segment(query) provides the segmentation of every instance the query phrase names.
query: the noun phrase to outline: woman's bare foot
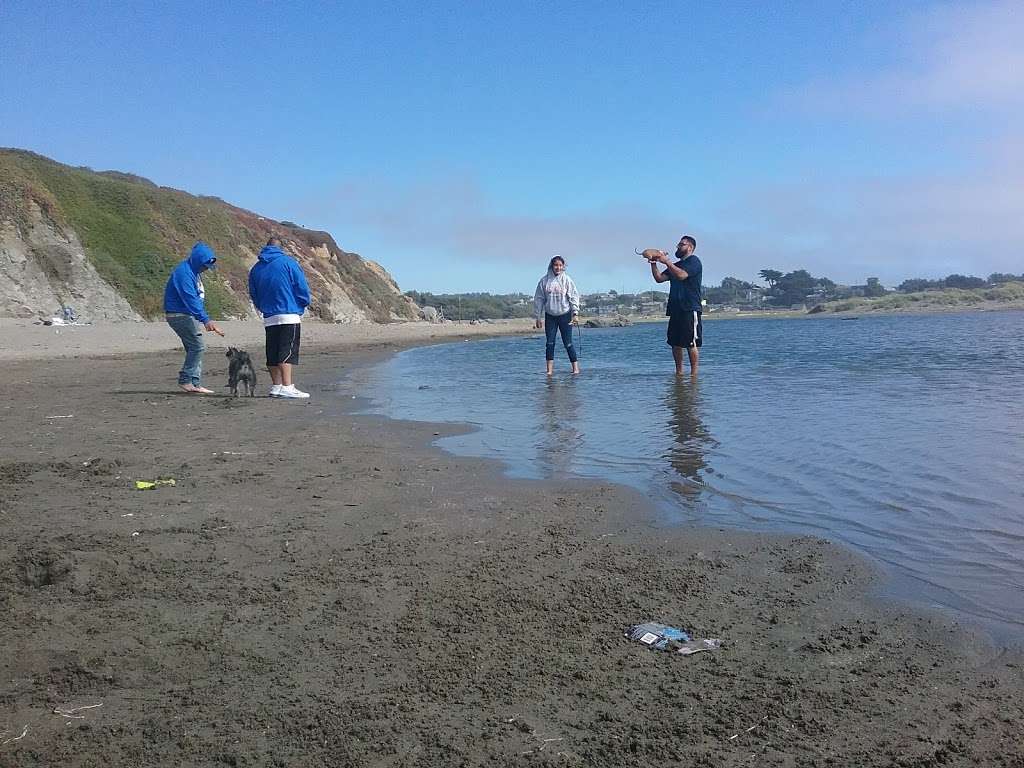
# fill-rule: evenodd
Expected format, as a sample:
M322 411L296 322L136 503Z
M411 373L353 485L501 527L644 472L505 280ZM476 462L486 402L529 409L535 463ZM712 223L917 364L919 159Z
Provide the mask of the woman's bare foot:
M179 384L179 388L183 391L187 393L196 393L197 389L195 386L190 383L184 384Z
M573 375L577 375L581 373L578 363L573 363L572 366L572 373Z
M195 387L193 391L198 394L203 394L205 395L210 394L214 394L213 390L200 386Z

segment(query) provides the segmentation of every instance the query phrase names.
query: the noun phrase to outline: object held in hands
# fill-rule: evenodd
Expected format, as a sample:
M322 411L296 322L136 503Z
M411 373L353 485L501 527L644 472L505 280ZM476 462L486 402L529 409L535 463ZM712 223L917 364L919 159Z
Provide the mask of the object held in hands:
M659 261L660 259L666 252L653 248L649 248L640 252L635 249L635 252L639 255L641 255L650 262Z

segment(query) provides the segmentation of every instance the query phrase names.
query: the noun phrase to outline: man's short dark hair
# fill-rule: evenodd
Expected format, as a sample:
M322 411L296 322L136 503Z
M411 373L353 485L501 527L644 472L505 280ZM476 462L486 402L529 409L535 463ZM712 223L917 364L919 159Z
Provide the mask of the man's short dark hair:
M280 239L272 236L268 240L266 244L268 246L275 246L280 247L281 243Z
M680 240L690 243L694 251L696 250L697 243L694 237L688 235L684 235Z

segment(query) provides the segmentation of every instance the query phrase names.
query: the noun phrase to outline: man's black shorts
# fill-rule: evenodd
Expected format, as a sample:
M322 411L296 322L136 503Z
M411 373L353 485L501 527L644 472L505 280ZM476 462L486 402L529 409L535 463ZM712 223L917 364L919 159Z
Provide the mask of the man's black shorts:
M674 347L701 347L703 333L702 328L701 313L696 311L687 311L670 314L667 335L667 343Z
M299 361L299 354L301 330L301 324L283 324L265 327L266 337L267 366L274 366L285 364L297 365Z

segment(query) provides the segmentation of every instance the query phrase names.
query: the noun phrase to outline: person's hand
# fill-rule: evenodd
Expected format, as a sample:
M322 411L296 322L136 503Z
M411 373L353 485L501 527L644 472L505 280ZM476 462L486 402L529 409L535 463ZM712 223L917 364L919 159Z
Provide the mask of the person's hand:
M215 333L222 337L224 337L225 334L218 328L214 322L208 320L204 325L205 330Z
M535 328L539 330L542 326L542 322L540 319L536 319L535 322Z
M663 264L668 265L671 263L671 258L667 252L661 251L655 260Z
M578 325L578 315L574 313L571 319L571 323L575 325Z

